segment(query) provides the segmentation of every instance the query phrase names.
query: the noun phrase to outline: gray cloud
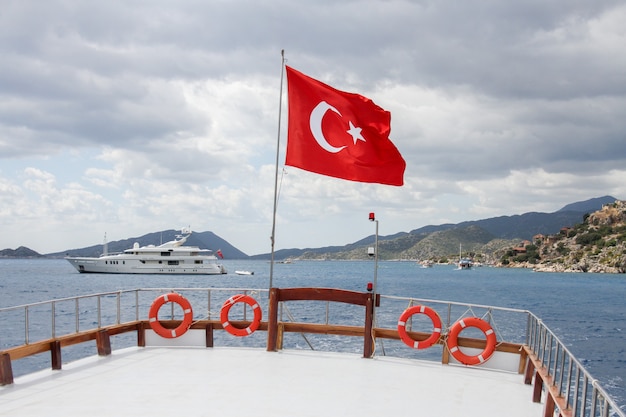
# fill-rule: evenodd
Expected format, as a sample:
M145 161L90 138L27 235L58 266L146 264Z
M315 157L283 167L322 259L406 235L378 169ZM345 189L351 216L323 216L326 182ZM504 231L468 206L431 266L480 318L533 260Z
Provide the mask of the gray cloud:
M222 234L236 233L238 220L251 219L249 230L262 230L270 217L279 102L280 50L285 48L288 64L337 88L365 95L392 112L392 139L407 161L406 186L396 190L342 182L288 169L285 182L282 218L293 232L284 246L297 245L314 213L332 209L339 224L328 226L335 234L346 228L345 218L368 204L388 211L388 217L419 219L421 223L518 213L522 210L555 210L572 201L608 194L625 198L626 133L626 35L623 30L626 8L622 1L561 0L552 2L434 1L318 1L313 3L286 1L154 1L147 3L97 3L82 1L25 1L4 4L0 16L0 158L11 170L0 170L0 199L5 206L2 224L12 224L12 214L39 204L44 188L30 188L27 179L35 172L44 177L86 217L101 222L97 227L108 228L106 219L133 218L137 228L172 227L154 214L169 210L213 224L231 225ZM211 212L209 221L190 210L212 205L214 196L228 210ZM46 203L45 213L71 223L66 207ZM393 222L407 230L421 225L413 220ZM189 200L189 211L168 197ZM146 210L148 202L166 207ZM98 215L98 207L106 207L107 215ZM64 161L69 152L77 163ZM334 244L349 238L335 236Z

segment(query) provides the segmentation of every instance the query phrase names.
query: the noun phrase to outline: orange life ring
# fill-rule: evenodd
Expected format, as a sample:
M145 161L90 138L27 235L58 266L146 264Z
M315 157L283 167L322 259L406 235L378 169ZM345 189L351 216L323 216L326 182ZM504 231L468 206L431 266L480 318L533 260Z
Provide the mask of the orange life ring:
M458 321L451 327L448 335L447 344L449 351L456 360L465 365L475 365L483 363L488 360L495 351L497 343L496 334L488 322L476 317L468 317ZM475 327L482 331L486 338L486 345L483 351L479 354L475 356L470 356L463 353L458 346L458 337L462 330L468 327Z
M181 295L176 293L170 293L159 296L155 299L152 304L149 311L149 323L152 329L159 335L165 338L175 338L184 334L189 328L192 322L193 316L191 305L189 301ZM165 304L170 302L177 303L183 310L184 316L180 325L174 329L167 329L163 327L158 319L158 313L160 308Z
M247 336L251 334L257 330L261 322L262 316L261 308L254 298L244 294L240 294L232 297L225 301L221 309L220 318L224 329L231 334L238 337ZM249 305L253 309L254 317L250 325L245 328L237 328L230 324L229 319L229 312L232 306L238 302L243 302Z
M425 349L430 347L437 342L440 336L442 327L441 320L436 311L429 307L421 305L416 305L405 310L399 318L397 327L400 338L407 346L416 349ZM425 314L431 319L434 328L432 333L425 341L416 341L409 336L406 329L406 322L413 314Z

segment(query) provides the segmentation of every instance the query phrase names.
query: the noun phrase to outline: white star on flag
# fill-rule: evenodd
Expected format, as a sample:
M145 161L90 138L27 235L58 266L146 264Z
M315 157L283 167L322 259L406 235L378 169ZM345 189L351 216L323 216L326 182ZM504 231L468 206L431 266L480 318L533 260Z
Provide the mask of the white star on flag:
M362 129L358 127L355 127L353 123L350 121L349 123L350 129L346 131L352 136L355 146L357 142L359 140L366 142L366 141L361 134Z

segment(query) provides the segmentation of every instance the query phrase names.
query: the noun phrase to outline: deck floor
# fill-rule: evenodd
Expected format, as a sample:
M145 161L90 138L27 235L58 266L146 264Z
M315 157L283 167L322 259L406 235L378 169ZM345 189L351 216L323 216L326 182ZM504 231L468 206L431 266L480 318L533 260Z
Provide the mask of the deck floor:
M0 387L0 416L86 416L90 417L123 415L168 416L246 416L399 416L412 415L435 416L525 417L542 415L543 405L531 403L532 387L523 384L522 375L420 361L383 357L364 359L357 355L304 351L267 352L263 350L242 348L165 348L152 347L118 350L109 356L88 358L64 366L62 371L48 370L17 378L14 385Z

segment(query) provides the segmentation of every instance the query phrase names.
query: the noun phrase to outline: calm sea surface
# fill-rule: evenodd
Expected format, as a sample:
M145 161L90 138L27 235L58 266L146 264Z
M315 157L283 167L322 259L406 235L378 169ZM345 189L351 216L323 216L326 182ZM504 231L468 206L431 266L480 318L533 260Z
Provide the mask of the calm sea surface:
M478 268L468 271L458 271L452 266L436 266L432 268L422 268L414 262L379 262L377 285L381 294L490 305L531 310L543 320L623 408L626 402L626 276L602 274L540 273L518 269ZM136 288L211 287L268 288L270 264L265 261L223 261L230 274L219 276L182 276L78 274L66 260L6 260L0 260L0 308L76 295ZM275 264L273 284L278 287L316 286L363 291L374 276L374 262L298 261L291 264ZM234 275L235 270L255 271L253 276ZM6 336L0 333L0 349Z

